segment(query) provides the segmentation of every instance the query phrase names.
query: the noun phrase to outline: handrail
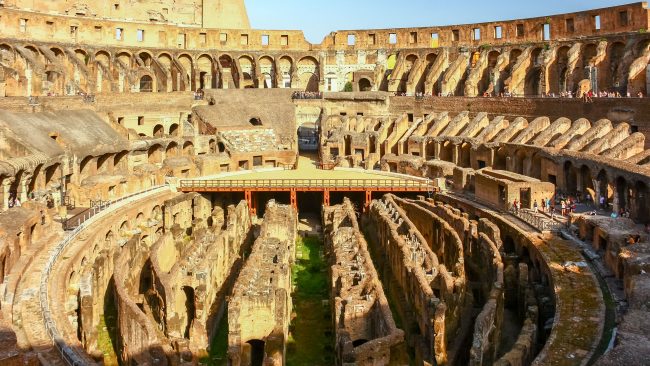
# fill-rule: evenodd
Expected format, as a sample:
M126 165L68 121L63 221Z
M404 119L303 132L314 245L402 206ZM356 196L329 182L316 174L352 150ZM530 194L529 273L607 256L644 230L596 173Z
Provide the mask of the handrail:
M180 189L206 189L210 188L227 189L299 189L303 188L316 189L356 188L379 189L410 189L426 191L433 191L435 188L431 181L413 180L381 179L262 179L246 180L242 179L236 180L213 180L180 180Z
M108 208L115 207L117 204L147 195L155 191L163 189L167 185L163 185L150 188L146 190L126 196L116 200L104 204L103 206L88 210L88 214L84 216L83 221L79 220L79 225L53 249L41 275L39 290L39 300L45 327L48 335L64 361L69 366L81 366L88 365L87 358L79 354L71 347L66 344L57 327L56 322L52 316L49 305L48 279L55 264L67 246L77 238L81 232L100 217L102 212L106 212Z
M547 231L558 231L562 228L563 224L556 222L553 220L548 220L544 218L534 214L527 210L511 210L510 212L515 216L537 229L542 232Z

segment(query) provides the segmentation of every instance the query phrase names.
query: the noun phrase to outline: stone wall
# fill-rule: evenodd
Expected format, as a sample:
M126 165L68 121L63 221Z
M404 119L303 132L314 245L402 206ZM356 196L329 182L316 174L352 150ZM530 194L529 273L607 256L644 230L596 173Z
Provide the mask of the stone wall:
M291 266L295 259L295 243L297 236L297 214L290 206L278 204L271 200L267 205L263 221L257 238L250 254L235 284L228 306L228 354L229 364L234 366L250 364L252 359L263 360L263 364L279 366L285 363L285 353L292 308L291 290Z
M356 218L356 214L350 200L345 200L342 205L323 208L323 222L325 242L330 257L331 293L331 302L336 338L335 352L337 365L352 364L358 365L389 364L399 362L400 348L404 346L404 332L396 327L388 302L368 251L368 246L359 228Z

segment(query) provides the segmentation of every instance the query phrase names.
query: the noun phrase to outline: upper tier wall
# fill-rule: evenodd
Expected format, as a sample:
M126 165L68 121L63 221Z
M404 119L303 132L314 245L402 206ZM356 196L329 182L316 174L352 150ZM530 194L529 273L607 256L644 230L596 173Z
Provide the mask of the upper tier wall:
M279 49L296 50L329 49L345 50L368 49L390 49L451 47L488 44L497 45L603 36L609 34L644 31L649 28L650 18L646 1L633 4L566 14L516 20L436 27L346 31L333 32L325 38L321 44L314 46L306 41L302 31L271 30L214 29L218 26L222 27L243 28L248 19L240 22L184 21L182 25L171 24L153 16L145 24L140 16L129 13L132 21L110 20L87 16L90 11L77 16L50 14L6 8L0 8L0 16L4 37L23 40L131 47L198 49L274 50ZM545 24L549 25L547 38L544 33ZM120 17L111 15L113 19Z
M174 24L195 25L215 28L220 27L226 27L246 29L250 27L244 0L141 0L128 2L121 0L107 1L79 0L5 0L1 2L5 7L52 14L71 15L77 17L104 18L146 22L154 21Z

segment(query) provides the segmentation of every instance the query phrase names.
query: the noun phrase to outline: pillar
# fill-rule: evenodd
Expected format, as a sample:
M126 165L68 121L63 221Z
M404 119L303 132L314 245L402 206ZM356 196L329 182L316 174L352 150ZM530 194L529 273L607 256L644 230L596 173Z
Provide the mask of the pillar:
M291 190L290 195L290 199L291 205L296 211L298 210L297 203L297 194L295 190Z
M329 190L325 190L323 193L323 206L328 207L330 206L330 192Z
M372 191L367 190L365 193L364 212L368 212L369 210L372 199Z

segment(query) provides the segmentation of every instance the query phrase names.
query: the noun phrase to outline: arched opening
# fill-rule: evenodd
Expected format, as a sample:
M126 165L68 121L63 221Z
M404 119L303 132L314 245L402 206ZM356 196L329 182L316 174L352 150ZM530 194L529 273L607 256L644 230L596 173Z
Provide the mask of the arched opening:
M254 79L255 69L255 63L250 57L246 56L239 57L239 70L241 74L241 78L240 82L241 82L240 88L253 88L257 86Z
M186 141L183 145L183 155L189 156L193 156L195 154L194 147L193 143L190 141Z
M236 78L235 71L233 67L233 61L231 57L227 55L223 55L219 57L219 64L221 72L221 76L220 81L222 89L226 89L237 88L237 84L235 82Z
M598 204L602 206L600 207L607 210L609 203L611 203L612 193L613 193L609 183L607 174L605 170L601 170L596 178L598 186L598 197L594 198L598 200ZM601 197L603 198L601 204Z
M80 178L81 179L82 179L91 174L92 174L91 170L92 164L89 164L92 162L93 158L92 156L88 156L82 160L79 166Z
M517 150L515 153L514 160L514 172L520 174L525 174L525 169L526 155L525 151L521 150Z
M169 129L169 135L172 136L176 137L179 136L179 125L175 123L171 125Z
M162 163L162 146L158 144L156 144L148 149L148 162L151 164L155 164Z
M265 355L265 342L261 340L251 340L246 343L250 346L250 366L263 366Z
M161 125L155 125L153 129L153 136L157 138L162 138L164 135L164 127Z
M217 150L216 141L212 139L210 139L209 142L209 153L211 154L215 154Z
M577 172L571 161L565 162L563 172L564 170L565 184L565 189L566 193L571 195L576 194L578 189L577 182Z
M151 76L147 75L143 75L140 80L140 92L153 92L153 80Z
M624 71L620 69L625 66L622 61L625 53L625 44L622 42L614 42L610 47L608 54L610 59L609 66L609 72L610 78L609 85L611 91L622 91L623 85L620 84L619 78L619 72Z
M589 167L583 164L580 170L580 192L586 197L587 193L593 199L595 196L595 188L593 182L591 171Z
M180 76L179 74L180 82L180 90L186 91L193 90L194 87L193 82L193 78L194 72L192 59L189 55L183 54L178 57L178 63L180 67Z
M256 117L249 119L249 123L253 126L263 126L263 125L260 118Z
M214 65L213 60L210 56L206 55L202 55L197 59L197 64L199 75L199 88L203 90L204 89L211 89L216 87L216 74Z
M263 77L263 88L271 88L275 87L275 81L274 83L276 73L275 70L273 59L267 56L259 58L259 65L260 71Z
M195 291L192 287L184 286L183 291L185 295L185 304L187 315L187 321L184 333L184 339L190 339L191 330L194 320L196 316L196 306Z
M641 181L637 181L635 187L635 210L637 221L645 224L646 223L650 222L650 212L648 202L648 192L647 185Z
M289 56L284 56L280 58L279 65L279 69L282 79L279 86L281 88L292 88L292 83L293 61Z
M366 339L358 339L354 341L353 342L353 347L358 347L368 342L368 340Z
M440 149L440 154L439 159L445 161L452 162L453 158L453 149L454 145L449 141L444 141L441 146Z
M372 83L367 78L363 78L359 80L359 91L366 92L371 91L372 89Z
M618 201L618 210L623 210L627 209L628 197L628 185L626 180L622 177L618 177L616 180L616 190Z
M218 150L219 153L224 153L226 149L225 146L223 142L220 142L217 144Z
M166 151L166 157L173 157L178 155L178 145L176 142L172 142L167 146Z

